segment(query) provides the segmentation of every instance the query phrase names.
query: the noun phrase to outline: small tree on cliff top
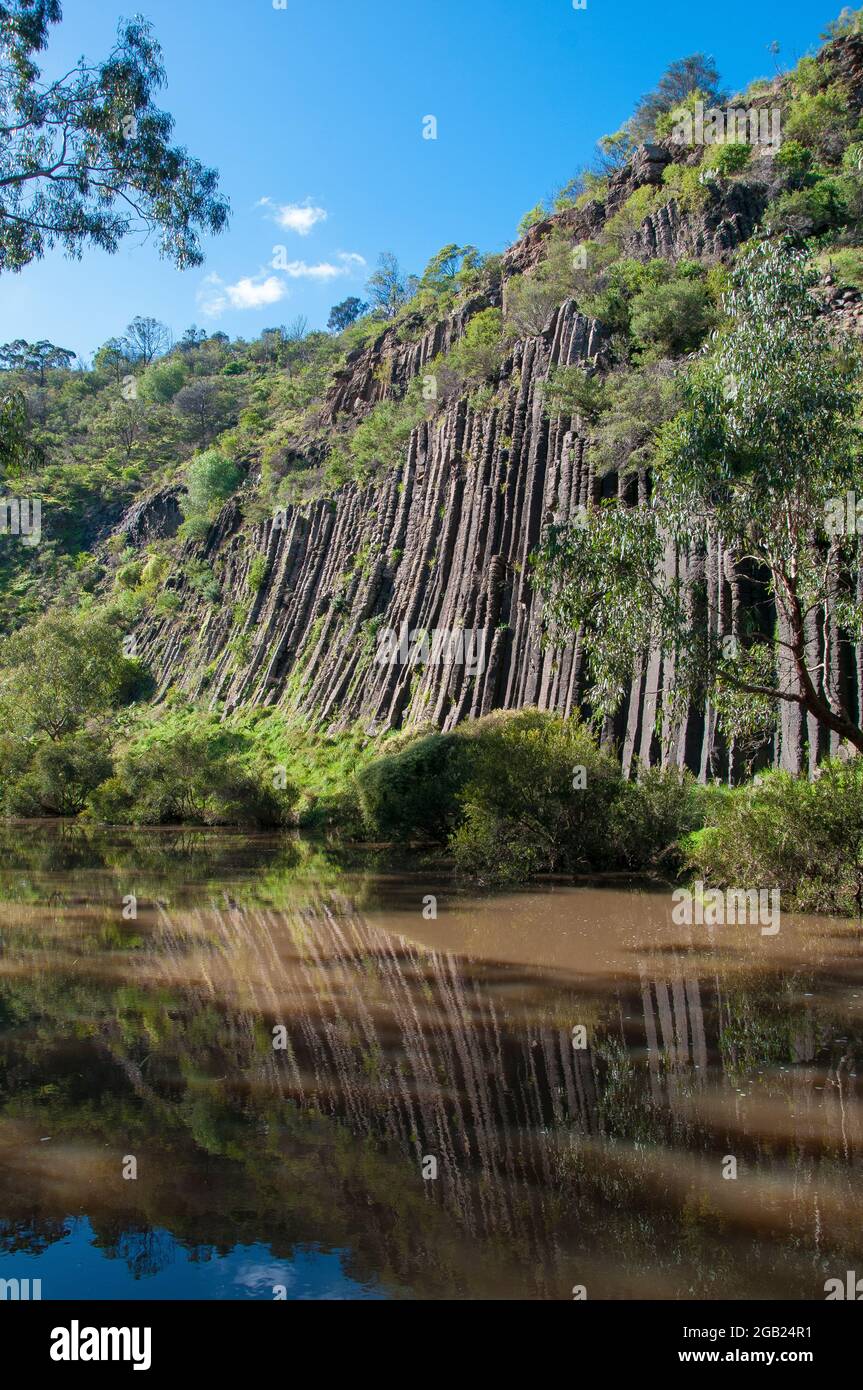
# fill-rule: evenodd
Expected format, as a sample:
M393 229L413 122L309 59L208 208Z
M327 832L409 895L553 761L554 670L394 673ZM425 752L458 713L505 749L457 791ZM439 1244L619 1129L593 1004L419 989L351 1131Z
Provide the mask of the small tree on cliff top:
M861 638L861 610L856 598L859 551L855 525L847 526L849 493L863 494L860 440L856 419L861 363L849 341L834 339L810 292L816 277L805 255L775 243L759 243L742 256L724 305L728 320L683 380L684 410L658 434L651 505L632 509L611 501L589 511L580 524L552 525L534 562L551 624L583 631L583 649L592 677L591 701L598 714L615 711L632 676L634 654L658 643L675 661L675 696L681 702L708 696L718 706L728 733L751 734L765 728L783 701L796 704L823 726L863 752L863 728L846 706L838 681L821 680L821 658L806 647L814 615L822 631L835 620L846 642ZM748 627L730 636L714 632L678 559L702 551L711 535L719 540L764 601L749 612Z

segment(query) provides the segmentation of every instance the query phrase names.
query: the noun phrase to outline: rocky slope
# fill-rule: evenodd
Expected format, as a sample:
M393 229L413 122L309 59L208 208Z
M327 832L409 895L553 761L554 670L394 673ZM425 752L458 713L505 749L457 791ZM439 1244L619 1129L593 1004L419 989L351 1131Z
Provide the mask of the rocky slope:
M569 518L586 502L617 493L632 504L646 497L645 476L596 476L575 420L547 421L542 412L542 387L551 366L603 361L605 331L568 301L555 310L542 334L517 344L501 375L503 405L478 411L465 399L454 400L414 431L403 465L374 486L347 486L334 498L291 508L255 526L244 520L242 494L225 508L204 547L186 548L186 557L205 558L219 582L224 601L207 603L178 569L168 582L183 600L176 615L143 623L138 649L155 671L162 696L172 687L230 710L245 704L284 707L335 727L361 719L372 731L430 723L443 728L496 709L534 705L568 714L584 701L584 675L577 637L559 651L544 647L541 607L531 586L528 560L548 520ZM627 769L635 759L686 764L703 778L739 772L739 754L721 745L712 709L692 709L677 723L665 712L664 695L674 683L673 663L663 652L634 653L632 685L624 708L604 736L618 746ZM349 361L329 393L322 416L327 426L365 414L377 400L398 393L459 337L471 315L505 298L507 279L535 265L551 223L533 228L504 258L502 293L478 300L413 343L399 342L391 329ZM748 179L711 190L708 208L693 216L671 202L643 223L626 250L640 256L721 258L752 233L769 198L769 161L755 160ZM706 603L692 617L723 635L735 632L749 598L718 545L697 556L668 555L706 592ZM463 629L477 633L485 654L479 670L453 661L406 664L376 659L385 629L398 634ZM578 239L588 238L642 183L659 181L665 163L689 156L670 145L646 146L612 183L605 201L554 218ZM813 623L810 646L829 686L846 685L855 704L863 675L863 651L842 652L836 630ZM798 771L825 752L823 738L793 709L785 710L771 756L776 763ZM162 493L125 519L124 529L133 541L177 529L177 497ZM260 552L270 562L265 583L252 595L248 581L252 558ZM858 305L842 297L831 306L856 325ZM232 607L242 600L249 608L238 631Z

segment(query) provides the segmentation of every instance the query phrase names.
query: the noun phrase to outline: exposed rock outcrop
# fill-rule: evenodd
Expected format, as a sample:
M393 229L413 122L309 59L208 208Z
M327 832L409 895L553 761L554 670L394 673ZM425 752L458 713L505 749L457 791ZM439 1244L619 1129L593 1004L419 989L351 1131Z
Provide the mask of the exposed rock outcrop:
M118 528L119 534L124 537L130 546L143 546L153 541L169 538L176 534L183 519L179 503L181 488L177 484L160 490L140 499L126 513Z
M205 557L221 587L223 602L209 603L188 583L181 565L168 582L184 600L177 614L144 621L138 649L155 671L162 695L172 686L229 711L242 704L284 707L333 727L364 720L371 731L431 723L443 729L498 708L533 706L569 714L585 703L585 670L577 635L560 650L545 645L542 608L531 584L530 558L548 521L571 519L582 505L614 494L631 505L647 500L645 474L597 476L578 419L548 420L543 409L543 387L551 366L606 362L608 335L570 300L554 311L542 335L516 344L490 407L455 398L414 431L402 466L373 484L345 486L335 497L297 506L252 525L236 498L224 509L205 546L186 548L184 559ZM336 431L388 396L398 395L461 336L473 314L502 304L509 277L531 272L554 225L576 240L590 240L639 186L658 185L669 162L693 162L693 152L666 143L645 147L610 183L604 198L540 223L503 256L501 283L431 329L386 329L373 344L349 357L321 410L321 424ZM675 665L666 652L633 653L633 683L618 717L604 729L629 770L636 759L688 766L703 778L742 772L741 750L724 747L712 708L670 712ZM695 214L667 201L630 234L624 251L632 256L722 260L754 231L773 192L770 156L761 155L746 178L709 184L706 205ZM666 556L690 582L692 621L721 636L737 634L754 596L717 542L696 554ZM841 644L835 624L811 623L810 662L832 695L841 689L852 708L860 708L863 650ZM786 706L768 759L800 771L828 750L824 735L793 706ZM179 521L176 493L165 492L137 505L121 528L133 544L174 532ZM468 649L412 664L402 659L412 633L475 633ZM826 307L859 331L863 318L859 294L828 285ZM267 556L264 583L250 585L252 560ZM396 635L396 653L381 641L386 632Z

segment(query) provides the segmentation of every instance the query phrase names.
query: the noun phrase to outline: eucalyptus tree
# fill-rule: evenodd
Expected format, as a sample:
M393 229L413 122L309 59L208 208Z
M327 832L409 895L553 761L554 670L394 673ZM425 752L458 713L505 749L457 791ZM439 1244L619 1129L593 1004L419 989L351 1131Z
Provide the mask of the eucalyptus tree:
M589 700L599 715L617 710L632 676L634 654L657 645L674 658L675 684L671 701L711 698L731 733L766 731L781 705L795 705L824 728L863 752L863 727L845 700L841 681L826 677L822 642L815 656L810 638L814 623L822 633L832 625L845 644L861 641L860 546L855 498L863 493L858 415L861 362L856 346L832 327L811 293L818 276L805 253L776 242L758 242L741 256L724 303L725 321L680 381L684 409L656 434L649 504L633 507L609 500L568 522L551 525L533 562L552 629L579 630L591 681ZM759 599L734 632L724 633L697 617L698 598L682 558L703 552L710 538L717 539Z
M57 80L45 80L34 58L47 48L52 27L63 18L59 0L8 0L0 5L0 270L18 271L57 245L76 258L89 244L113 253L130 233L156 234L161 253L181 268L202 263L201 234L221 232L228 220L228 205L218 189L218 174L172 143L173 118L155 105L155 95L166 83L161 51L149 23L140 18L119 23L116 44L105 60L90 64L83 59Z

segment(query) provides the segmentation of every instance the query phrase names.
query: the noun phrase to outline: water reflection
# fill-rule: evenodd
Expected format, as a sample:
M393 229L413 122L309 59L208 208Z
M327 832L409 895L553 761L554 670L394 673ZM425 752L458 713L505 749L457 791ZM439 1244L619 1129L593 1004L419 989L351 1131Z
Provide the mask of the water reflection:
M771 940L752 930L673 927L667 895L622 888L556 888L471 901L431 869L357 871L316 847L273 839L176 832L116 833L44 826L6 829L0 851L0 1277L40 1277L44 1296L117 1294L271 1298L278 1283L292 1296L570 1297L573 1285L586 1284L590 1297L823 1298L823 1283L863 1259L860 1059L863 964L855 925L823 919L788 920ZM422 898L438 893L439 920L422 919ZM436 1159L437 1180L423 1181L423 1159ZM137 1180L123 1180L126 1157L137 1159ZM286 1047L273 1049L273 1028L282 1025ZM134 894L137 916L122 914Z

